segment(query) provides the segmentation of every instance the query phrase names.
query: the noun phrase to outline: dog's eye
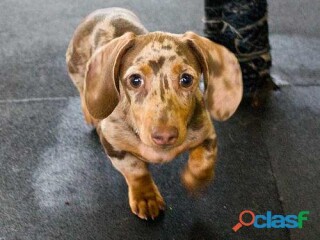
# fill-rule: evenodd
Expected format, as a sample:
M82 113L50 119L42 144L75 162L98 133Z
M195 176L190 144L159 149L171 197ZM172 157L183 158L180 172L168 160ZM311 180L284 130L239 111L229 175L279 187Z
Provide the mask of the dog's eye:
M138 74L134 74L132 75L131 75L129 79L130 81L130 85L135 88L139 88L143 83L143 81L142 77Z
M182 74L180 81L180 85L185 88L189 87L191 86L193 82L193 77L189 74L186 73Z

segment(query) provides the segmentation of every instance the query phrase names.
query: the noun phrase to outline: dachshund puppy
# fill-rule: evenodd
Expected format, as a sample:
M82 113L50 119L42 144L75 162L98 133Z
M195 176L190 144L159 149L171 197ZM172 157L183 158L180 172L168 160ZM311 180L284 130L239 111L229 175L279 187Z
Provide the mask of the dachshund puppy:
M148 32L133 13L125 9L117 8L109 8L95 11L84 19L77 28L69 45L66 55L66 60L70 77L80 93L82 108L86 122L95 126L100 137L101 142L114 167L123 175L128 185L129 201L132 212L143 219L156 218L165 207L165 203L148 169L148 163L164 163L170 161L183 151L189 150L188 162L182 174L182 182L191 191L204 187L213 177L217 153L217 138L210 117L222 121L228 119L235 111L241 101L243 88L241 71L236 57L224 47L194 33L174 34L163 32ZM200 90L199 83L202 75L204 79L205 93Z

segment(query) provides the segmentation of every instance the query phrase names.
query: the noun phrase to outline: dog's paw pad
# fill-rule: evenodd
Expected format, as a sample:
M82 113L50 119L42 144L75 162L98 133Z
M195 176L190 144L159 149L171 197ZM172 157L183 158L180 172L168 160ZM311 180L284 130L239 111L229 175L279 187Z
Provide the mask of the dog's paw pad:
M165 203L156 186L154 185L155 186L148 187L144 187L141 189L129 189L129 202L132 212L140 218L143 219L147 220L149 218L154 219L159 215L160 211L164 210L165 208Z

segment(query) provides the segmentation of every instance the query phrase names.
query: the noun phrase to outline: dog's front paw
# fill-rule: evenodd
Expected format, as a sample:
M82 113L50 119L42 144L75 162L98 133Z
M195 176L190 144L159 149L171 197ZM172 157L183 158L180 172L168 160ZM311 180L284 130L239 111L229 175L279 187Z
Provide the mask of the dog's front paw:
M165 203L156 185L152 182L145 185L141 184L137 186L132 187L134 186L129 187L129 202L131 209L131 211L139 217L139 218L147 220L149 218L154 219L159 215L160 211L165 209Z
M193 193L198 192L202 190L206 187L207 187L210 182L211 182L213 177L213 173L212 169L208 169L207 171L199 172L195 172L191 171L187 166L184 171L182 173L181 178L182 182L187 189L189 191Z

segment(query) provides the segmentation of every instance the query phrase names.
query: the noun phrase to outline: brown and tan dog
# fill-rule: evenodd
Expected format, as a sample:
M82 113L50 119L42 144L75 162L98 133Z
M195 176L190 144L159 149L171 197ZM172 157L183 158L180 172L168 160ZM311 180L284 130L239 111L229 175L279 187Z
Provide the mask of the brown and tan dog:
M196 190L207 184L213 177L217 151L217 140L210 116L217 120L226 120L234 113L242 98L242 78L240 68L235 56L225 48L191 32L180 35L162 32L148 32L133 13L125 9L115 8L96 10L87 17L77 28L67 50L66 58L69 74L80 93L82 108L86 121L96 127L105 150L115 168L123 174L128 185L130 207L133 213L144 219L157 217L159 213L166 205L148 170L148 163L162 163L170 161L183 151L189 150L189 159L182 175L182 181L189 190ZM199 84L202 73L204 78L205 88L204 95L200 89Z

